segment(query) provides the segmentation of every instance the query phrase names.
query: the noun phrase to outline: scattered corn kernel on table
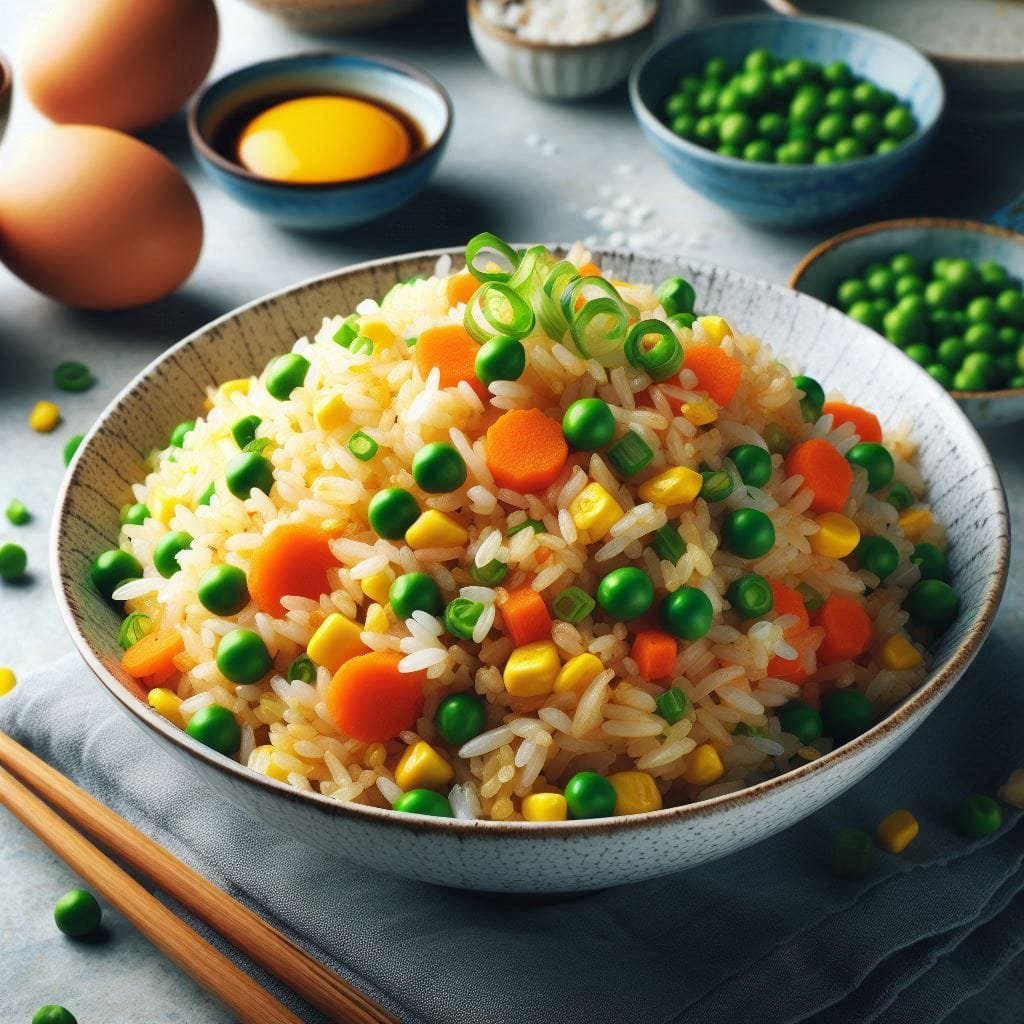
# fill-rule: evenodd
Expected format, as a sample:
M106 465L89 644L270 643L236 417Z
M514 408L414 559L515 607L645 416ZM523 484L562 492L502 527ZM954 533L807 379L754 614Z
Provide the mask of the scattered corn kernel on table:
M198 269L184 288L166 300L135 311L105 315L77 312L49 302L0 270L0 415L5 443L0 449L0 506L20 498L32 516L26 526L0 525L0 540L15 540L29 551L29 578L24 584L0 586L0 663L21 674L71 649L50 591L47 548L51 512L63 471L62 450L70 437L83 432L124 384L167 346L209 320L261 294L341 265L412 250L459 243L486 227L518 240L574 240L671 251L783 282L800 256L831 230L776 235L745 225L682 186L644 144L623 90L574 107L541 104L520 94L485 70L471 47L460 3L435 1L406 23L338 44L415 61L437 76L453 96L457 116L449 152L434 183L410 206L376 223L337 236L311 236L280 230L235 204L202 177L191 156L181 116L145 136L181 166L197 191L206 223L206 244ZM151 948L113 912L107 917L113 936L103 945L86 947L55 941L51 916L54 900L76 882L67 870L11 818L0 816L0 933L4 954L0 969L0 1017L26 1022L34 1008L58 997L72 1000L62 979L74 977L74 1010L80 1021L149 1021L221 1024L227 1014ZM910 189L859 219L869 221L899 213L983 216L1018 192L1021 161L1009 131L996 134L971 128L959 136L949 133L942 175L919 175ZM312 43L237 0L221 0L221 46L213 75L258 59L309 48ZM1015 428L992 431L987 438L1009 492L1016 538L1024 531L1024 471ZM995 629L1024 660L1024 581L1013 576ZM38 13L34 0L10 0L0 12L0 42L17 59L15 42ZM86 363L98 379L93 389L79 393L59 392L51 383L54 365L70 358ZM29 429L30 411L40 399L59 404L61 423L49 434ZM17 146L19 131L38 117L18 94L5 146ZM909 823L895 815L885 825L894 845L905 841ZM714 4L680 3L684 16ZM755 3L732 3L725 10L759 9ZM125 1017L125 996L130 993L133 1010Z

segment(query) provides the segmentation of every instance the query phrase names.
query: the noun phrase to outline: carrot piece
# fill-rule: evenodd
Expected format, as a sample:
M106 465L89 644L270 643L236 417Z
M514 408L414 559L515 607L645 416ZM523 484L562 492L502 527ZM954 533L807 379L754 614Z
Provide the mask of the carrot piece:
M531 586L524 586L508 592L507 600L499 608L505 631L517 647L544 640L550 640L553 622L543 599Z
M251 596L260 610L275 616L282 616L285 612L280 600L287 596L297 596L317 600L331 589L326 572L338 564L329 547L329 536L318 527L307 524L288 524L275 529L252 554L248 575L248 585Z
M423 688L426 678L424 671L400 672L398 666L404 656L398 652L388 650L371 652L351 658L342 665L334 676L327 695L328 709L340 730L348 736L363 743L386 742L397 738L402 731L413 729L422 711L424 700Z
M809 626L809 617L802 598L799 592L777 580L770 580L769 583L773 593L773 607L778 616L797 616L800 621L784 631L784 636L788 638L806 630Z
M841 594L833 594L814 615L814 622L825 630L825 637L818 650L818 660L823 665L830 665L838 662L858 659L870 646L873 628L872 622L863 606L852 598Z
M817 513L842 511L848 498L853 479L853 472L849 463L832 444L823 439L812 439L794 446L787 455L785 462L786 471L789 476L800 475L815 496L810 507Z
M726 406L731 401L739 385L744 365L738 360L726 353L718 345L698 345L685 350L684 367L690 370L697 376L697 388L704 391L719 405Z
M122 656L122 668L135 679L143 680L147 677L156 677L159 681L154 682L153 686L159 685L160 681L166 681L176 670L172 660L184 650L183 638L177 631L158 631L146 635L129 647Z
M480 284L473 275L467 272L463 272L447 278L446 292L449 308L460 303L467 304L480 286Z
M817 639L817 635L805 630L791 637L787 637L787 641L797 652L797 657L793 659L785 659L778 655L774 655L769 661L766 670L768 676L781 679L798 684L803 684L808 678L810 674L806 663L808 652Z
M594 276L601 276L601 271L599 267L592 262L588 262L579 267L579 273L581 277Z
M631 650L631 656L636 663L640 674L647 682L668 677L673 674L678 651L677 639L661 631L652 629L637 632Z
M467 381L482 399L486 400L490 397L486 387L475 375L474 363L480 347L461 325L449 324L430 328L422 332L413 351L415 363L422 377L426 379L434 366L440 370L440 387L445 388L456 387L461 380Z
M831 414L833 418L833 427L849 422L853 424L862 442L881 442L883 437L880 422L874 414L858 406L846 403L830 401L823 403L822 414Z
M563 434L561 424L536 409L506 411L486 432L485 455L487 464L498 486L524 493L536 493L548 487L560 474L568 458L568 447Z

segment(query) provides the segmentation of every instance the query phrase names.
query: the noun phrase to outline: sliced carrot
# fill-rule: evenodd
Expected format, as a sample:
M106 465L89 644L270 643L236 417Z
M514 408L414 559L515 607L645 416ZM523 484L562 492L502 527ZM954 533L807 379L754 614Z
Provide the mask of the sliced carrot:
M122 656L122 666L127 673L136 679L142 680L153 676L162 682L168 680L176 671L173 660L185 648L180 632L168 630L154 632L146 635L129 647ZM153 682L154 687L160 682Z
M769 661L766 670L768 676L781 679L798 684L803 684L808 678L810 674L806 665L808 652L817 641L817 635L805 630L791 637L787 637L787 642L797 651L797 657L793 659L785 659L778 655L774 655Z
M834 427L848 422L853 424L862 442L882 442L882 429L878 418L872 413L858 406L841 402L824 402L822 409L823 414L832 414Z
M386 742L397 738L402 731L413 729L422 711L424 702L423 687L426 677L424 672L399 672L398 665L404 655L394 651L374 651L348 659L334 676L327 695L328 708L339 729L349 737L365 743Z
M669 677L673 674L678 651L678 645L676 639L670 635L661 631L652 629L637 632L631 650L631 656L636 663L640 674L647 682Z
M473 275L467 272L463 272L447 278L446 292L449 308L461 303L467 304L480 286L480 284Z
M531 586L524 586L509 592L507 600L499 608L505 631L517 647L544 640L550 640L553 622L543 599Z
M416 365L424 380L435 366L440 370L440 387L445 388L456 387L460 381L466 380L483 400L490 398L486 386L476 377L474 365L480 347L462 326L456 323L429 328L422 332L413 351Z
M716 345L698 345L685 350L684 367L692 371L697 377L697 388L706 392L718 405L727 406L732 399L739 385L742 374L743 364Z
M560 474L568 458L568 447L560 424L537 409L507 411L499 417L486 432L485 453L486 462L498 486L524 493L536 493L548 487Z
M329 547L330 536L319 528L308 524L288 524L275 529L252 554L248 575L248 585L251 596L260 610L275 616L282 616L285 612L280 599L289 596L317 600L331 589L327 577L328 570L339 565Z
M818 650L818 658L822 666L848 660L856 660L868 649L872 636L872 622L863 606L849 596L834 594L828 598L814 616L814 622L825 630L825 637Z
M601 276L601 271L599 267L592 262L588 262L579 267L579 274L584 277L591 276Z
M789 476L800 475L814 495L811 507L816 513L841 512L848 498L853 479L853 472L849 463L833 445L823 439L815 438L794 446L787 455L785 462L786 471Z
M809 617L802 598L799 592L777 580L769 580L773 595L773 607L778 616L796 616L800 621L784 631L784 637L789 638L807 629L809 625Z

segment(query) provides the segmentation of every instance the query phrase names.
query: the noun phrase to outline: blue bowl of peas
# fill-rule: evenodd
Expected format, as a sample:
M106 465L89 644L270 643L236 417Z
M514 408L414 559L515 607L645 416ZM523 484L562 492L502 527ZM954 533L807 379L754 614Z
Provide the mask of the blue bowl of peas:
M767 225L792 226L829 220L869 204L894 190L919 164L933 138L945 104L944 88L935 67L915 49L887 34L836 20L812 18L788 19L770 15L720 21L690 30L653 50L633 71L629 88L634 111L648 139L678 177L695 190L745 218Z

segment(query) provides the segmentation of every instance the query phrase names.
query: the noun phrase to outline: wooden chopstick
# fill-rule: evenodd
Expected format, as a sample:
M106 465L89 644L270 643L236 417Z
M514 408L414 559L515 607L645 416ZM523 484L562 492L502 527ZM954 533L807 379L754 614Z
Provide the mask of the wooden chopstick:
M337 1024L399 1024L390 1014L303 951L256 914L241 904L0 730L0 763L15 773L58 810L122 858L132 868L152 879L156 885ZM65 856L68 832L104 862L100 875L109 870L117 872L195 941L268 1000L268 994L196 934L70 827L67 823L0 769L0 801L135 923L163 952L203 984L207 984L194 969L198 958L178 959L149 932L91 875ZM7 800L8 780L62 827L59 849L53 840L49 825L38 828L35 809L27 819ZM287 1016L242 1016L237 1004L227 1003L244 1021L257 1020L262 1024L296 1019L274 1000L274 1005ZM224 967L212 972L210 992L223 998Z

